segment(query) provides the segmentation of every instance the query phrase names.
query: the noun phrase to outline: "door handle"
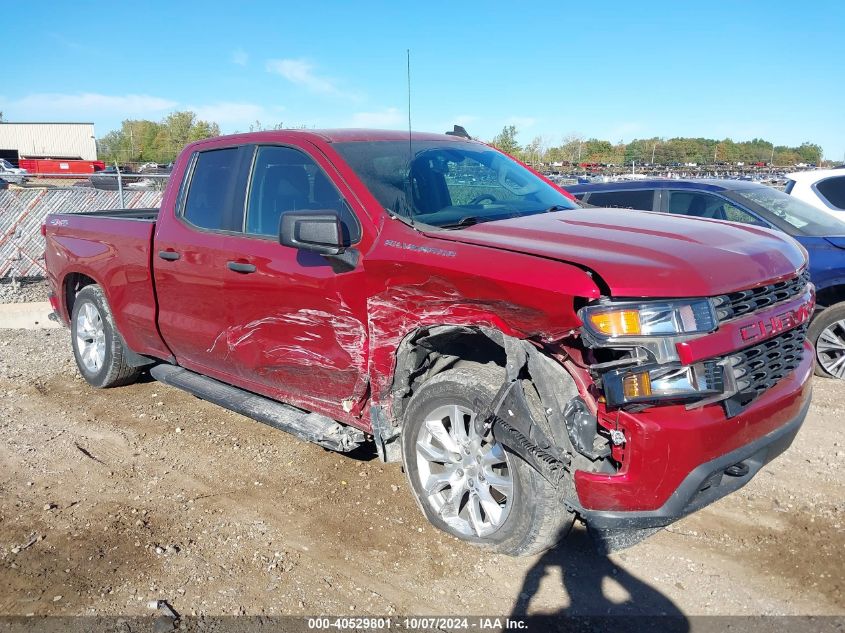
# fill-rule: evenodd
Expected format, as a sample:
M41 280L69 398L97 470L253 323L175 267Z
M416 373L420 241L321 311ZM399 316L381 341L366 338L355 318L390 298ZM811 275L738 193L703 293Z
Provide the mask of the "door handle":
M235 261L229 261L226 266L231 270L243 274L247 274L252 273L256 271L256 266L248 263Z
M169 261L174 261L180 259L180 253L170 250L161 250L158 254L161 259Z

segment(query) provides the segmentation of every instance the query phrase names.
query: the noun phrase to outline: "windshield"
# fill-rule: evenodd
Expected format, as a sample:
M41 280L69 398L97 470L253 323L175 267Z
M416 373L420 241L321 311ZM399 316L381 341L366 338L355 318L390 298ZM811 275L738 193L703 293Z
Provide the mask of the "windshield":
M558 190L515 161L483 144L464 142L415 141L411 143L395 141L337 143L333 145L388 212L431 226L442 228L459 228L483 222L529 215L553 210L574 209L578 206Z
M775 189L765 186L736 190L730 193L740 201L744 200L749 201L758 205L798 230L801 234L811 236L836 236L845 235L845 222L790 195Z

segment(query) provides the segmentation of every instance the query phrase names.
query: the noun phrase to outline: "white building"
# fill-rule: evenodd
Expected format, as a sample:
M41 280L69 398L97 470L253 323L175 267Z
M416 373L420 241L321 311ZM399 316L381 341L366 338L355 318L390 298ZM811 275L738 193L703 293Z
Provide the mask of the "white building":
M0 158L4 158L15 164L21 158L42 158L96 160L97 157L93 123L20 122L22 123L0 122Z

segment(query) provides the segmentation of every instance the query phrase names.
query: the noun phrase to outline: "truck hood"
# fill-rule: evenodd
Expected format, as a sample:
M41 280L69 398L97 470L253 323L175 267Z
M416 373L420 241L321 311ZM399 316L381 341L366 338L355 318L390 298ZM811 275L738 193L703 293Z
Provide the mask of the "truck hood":
M688 297L711 296L754 287L792 276L807 264L806 251L794 240L785 234L754 226L665 214L615 209L598 209L592 208L533 215L514 219L487 222L459 230L431 232L429 236L452 241L514 251L570 263L593 270L608 286L612 295L618 297Z

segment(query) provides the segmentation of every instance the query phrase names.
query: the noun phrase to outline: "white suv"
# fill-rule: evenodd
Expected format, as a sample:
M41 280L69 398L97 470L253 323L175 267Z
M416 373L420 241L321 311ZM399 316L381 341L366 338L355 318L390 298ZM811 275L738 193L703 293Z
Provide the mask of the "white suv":
M845 218L845 169L839 168L835 169L821 169L787 174L788 179L785 192L798 198L820 209L831 213L841 218Z

